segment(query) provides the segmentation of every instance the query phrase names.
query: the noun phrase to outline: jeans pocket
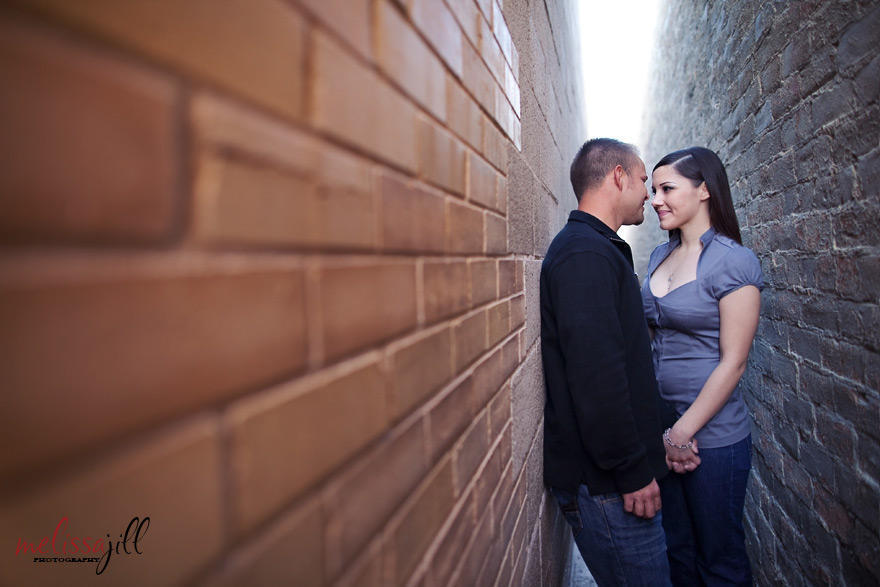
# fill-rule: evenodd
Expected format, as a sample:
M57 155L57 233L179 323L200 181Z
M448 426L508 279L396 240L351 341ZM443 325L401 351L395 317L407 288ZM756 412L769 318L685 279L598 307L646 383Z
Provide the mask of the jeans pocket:
M609 493L597 496L597 501L603 505L611 504L615 502L619 502L622 501L622 495L619 493Z
M583 529L583 525L577 499L565 492L554 489L551 490L559 505L563 515L567 522L572 528L575 534L579 533Z

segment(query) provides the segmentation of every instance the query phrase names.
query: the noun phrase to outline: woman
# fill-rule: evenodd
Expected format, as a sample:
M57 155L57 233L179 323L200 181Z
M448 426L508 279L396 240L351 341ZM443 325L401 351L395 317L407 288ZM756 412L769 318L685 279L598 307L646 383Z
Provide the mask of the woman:
M667 463L672 471L660 484L665 528L673 585L751 585L750 565L745 549L742 519L746 486L750 467L750 424L745 404L738 386L757 327L763 283L761 267L755 255L742 244L725 168L714 152L697 146L668 154L656 164L652 174L653 204L662 228L669 231L669 241L653 250L642 291L644 310L653 334L654 365L661 395L675 412L664 434Z

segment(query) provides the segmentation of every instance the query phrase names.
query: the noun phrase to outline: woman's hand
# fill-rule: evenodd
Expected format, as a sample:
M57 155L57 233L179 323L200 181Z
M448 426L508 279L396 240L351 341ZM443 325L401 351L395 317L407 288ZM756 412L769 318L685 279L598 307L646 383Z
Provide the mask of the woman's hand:
M693 471L700 465L701 460L698 454L698 444L696 438L689 441L680 442L683 439L677 438L673 428L664 434L664 446L666 453L666 463L669 469L677 473L681 474ZM690 447L685 447L690 443Z

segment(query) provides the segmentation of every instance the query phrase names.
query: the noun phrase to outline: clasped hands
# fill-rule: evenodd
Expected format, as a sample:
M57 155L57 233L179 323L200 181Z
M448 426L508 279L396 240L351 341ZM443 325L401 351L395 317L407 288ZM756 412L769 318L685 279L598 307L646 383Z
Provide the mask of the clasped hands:
M664 440L665 455L666 463L669 469L677 473L681 474L693 471L700 465L701 461L698 452L698 444L695 438L690 440L677 438L673 428ZM682 448L678 447L682 446L690 444L690 448L686 447ZM670 443L674 444L680 446L671 446ZM668 437L669 442L666 441Z

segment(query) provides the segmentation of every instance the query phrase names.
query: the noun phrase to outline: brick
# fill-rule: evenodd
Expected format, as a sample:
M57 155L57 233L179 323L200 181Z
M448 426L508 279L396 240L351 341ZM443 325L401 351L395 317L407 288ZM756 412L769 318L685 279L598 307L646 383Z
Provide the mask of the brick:
M483 116L478 106L463 89L455 78L448 76L447 81L448 127L462 138L472 147L476 149L481 149Z
M377 364L346 366L342 372L319 373L241 400L229 407L225 422L230 432L230 443L235 522L238 532L248 531L277 511L281 506L326 475L380 434L388 423L385 382ZM317 438L324 438L322 442L313 442Z
M503 523L511 510L517 510L520 505L510 500L513 496L514 486L514 480L512 474L512 468L508 459L504 458L505 454L509 454L510 436L508 428L502 441L501 447L503 451L501 460L503 469L501 475L498 488L492 498L492 510L494 514L494 520L497 532L499 536L505 536L506 542L510 535L502 534Z
M392 417L401 418L428 398L452 377L452 332L450 328L445 328L415 339L397 343L390 349L391 409Z
M436 468L431 476L417 491L410 505L405 510L399 523L389 531L388 540L392 547L393 556L387 557L387 566L393 569L393 578L387 584L403 584L410 575L426 549L430 545L454 504L452 465L448 459Z
M488 414L484 411L473 423L457 443L453 450L452 460L454 471L454 481L456 495L461 495L465 489L471 482L477 470L487 453L489 448L488 427Z
M441 261L437 262L425 262L423 269L424 280L425 314L426 320L431 323L443 318L459 314L466 310L469 306L468 291L468 264L464 261Z
M493 89L494 97L494 108L492 111L499 126L518 150L521 148L521 122L516 112L508 99L499 87L495 86Z
M469 277L471 296L471 305L474 307L482 305L497 298L497 277L498 273L495 260L471 260L468 264Z
M488 348L488 324L486 311L479 311L458 322L453 326L454 346L455 368L456 372L461 372L467 365L471 363Z
M496 209L498 209L502 215L506 216L508 207L508 182L506 177L499 175L497 178L498 184L496 188L497 201L496 202Z
M500 255L508 252L507 239L507 220L494 214L487 212L485 216L486 228L486 254L493 255Z
M475 0L477 5L482 13L482 17L491 27L493 16L492 4L493 0Z
M488 320L489 342L490 346L496 344L508 335L511 329L510 324L510 308L511 304L507 302L501 302L488 309Z
M877 32L880 27L880 9L875 7L864 17L850 26L840 40L837 52L837 59L842 69L858 62L865 57L871 58L875 55Z
M4 156L0 165L0 203L5 211L0 218L0 239L9 242L93 241L157 241L168 237L173 227L180 170L175 160L177 90L169 80L45 35L0 18L0 67L5 77L0 102L4 115L4 129L0 143Z
M446 201L446 251L453 253L483 253L483 215L478 209L451 201Z
M442 538L432 559L429 574L433 585L440 586L450 585L449 580L452 573L456 568L467 544L474 531L476 524L474 515L472 495L470 492L463 500L461 505L451 524Z
M476 580L476 584L481 585L494 585L496 579L499 574L506 544L496 537L490 544L489 549L484 558L481 569ZM552 554L544 560L551 560Z
M513 490L511 499L504 514L501 519L500 535L511 537L510 543L514 546L515 551L519 543L516 539L516 534L522 532L520 527L524 525L525 517L522 513L525 505L525 495L526 485L524 476L520 476L516 482Z
M510 259L499 260L498 270L499 292L499 297L508 297L517 291L516 286L516 277L517 261Z
M462 32L452 14L443 2L438 2L431 0L415 0L411 6L410 11L413 21L449 68L457 77L461 77L462 69L462 45L463 41Z
M105 0L71 3L60 0L26 0L28 5L63 19L73 25L86 29L125 47L169 65L185 74L198 76L292 119L302 120L304 101L306 26L301 16L287 4L268 1L250 2L238 0L218 5L210 0L199 0L169 4L145 3L119 3Z
M462 79L464 86L474 97L477 101L492 117L495 113L494 109L495 103L494 94L496 85L492 75L478 53L467 43L463 43L463 74Z
M508 142L502 133L494 125L493 121L486 117L483 125L482 152L485 158L496 168L503 172L507 172L508 164L507 148ZM491 206L503 212L497 201Z
M382 208L381 226L382 242L384 250L439 252L445 249L444 198L417 185L383 172L377 180L381 196Z
M385 554L380 543L374 543L370 549L350 568L333 584L339 587L384 587L386 584L384 565Z
M370 0L299 0L299 4L318 19L325 26L331 29L338 37L342 41L352 46L355 50L368 59L372 59L370 21L370 12L371 4Z
M511 330L515 330L525 324L525 298L522 294L510 300L510 326Z
M502 466L507 468L504 470L513 470L510 466L512 453L512 426L508 425L504 430L502 434L502 438L499 446L501 454L500 455ZM505 483L505 480L502 476L502 487ZM500 513L496 515L500 517ZM501 522L498 518L497 522Z
M379 533L383 525L422 479L428 469L425 451L425 432L422 420L418 421L383 441L382 445L348 469L323 492L324 510L326 514L327 541L326 546L328 570L331 576L336 575L364 546L368 541Z
M477 6L473 0L449 0L447 3L465 35L472 45L478 46L479 40L479 19L481 18ZM465 40L463 47L468 44ZM463 62L465 61L465 57L463 57Z
M316 128L407 171L414 172L417 168L417 136L415 122L415 107L373 72L347 53L323 33L314 33L312 45L314 78L310 87L311 121Z
M857 97L862 105L866 105L872 102L876 102L880 93L880 54L866 66L862 70L855 79L854 88Z
M285 246L370 249L377 243L377 210L370 192L370 169L342 157L332 163L329 154L324 159L326 167L337 169L339 181L330 180L320 187L316 182L276 168L226 158L204 157L198 166L194 231L196 239L217 244L238 244L250 246ZM365 183L355 182L358 175Z
M481 18L479 25L480 31L480 40L479 51L488 68L492 75L499 84L504 84L504 69L506 66L505 59L501 49L492 31L490 24Z
M204 583L214 587L230 587L243 584L268 587L282 583L294 575L302 585L317 585L325 583L323 552L323 518L316 501L312 501L282 516L254 540L238 547L228 559L222 570Z
M476 479L476 483L473 491L475 503L475 510L482 515L487 512L491 512L490 501L501 479L501 464L502 449L500 444L496 444L491 453L487 455L485 462ZM494 517L493 515L492 526L494 527Z
M479 523L474 533L467 551L464 555L458 571L453 580L453 584L460 585L478 585L477 580L478 574L487 553L492 543L492 528L490 516L484 515L482 519ZM534 585L539 583L529 583Z
M493 438L498 436L511 419L511 405L510 386L505 384L498 392L491 401L489 406L491 429L491 434Z
M205 92L199 92L191 98L188 112L193 131L193 144L197 151L220 151L240 155L276 165L302 176L308 176L318 169L322 144L314 137L291 126L279 119L245 107L235 101Z
M497 173L481 158L473 153L469 153L468 160L468 169L467 198L471 201L486 207L495 208L497 203L496 193L497 181Z
M454 440L458 438L471 421L472 416L477 411L472 378L467 378L453 388L431 409L429 416L431 435L431 454L433 460L445 453Z
M462 196L465 191L465 148L456 138L425 118L419 117L419 172L427 181Z
M316 240L313 219L317 214L318 197L316 187L309 181L270 167L252 165L228 159L204 158L198 166L198 189L194 231L197 239L215 243L255 245L303 245Z
M186 582L198 571L221 554L224 543L223 507L224 497L218 481L222 470L220 434L215 417L189 420L150 437L138 439L128 445L113 445L110 455L97 453L89 466L69 475L55 476L23 492L5 494L0 504L0 536L11 547L20 539L37 542L52 534L62 517L68 517L67 533L77 537L110 535L114 545L133 517L150 518L149 528L138 543L143 555L112 554L102 578L110 577L127 585L172 584ZM31 585L46 582L83 584L94 583L97 565L35 564L26 556L12 557L11 551L0 569L0 579L4 584ZM181 549L180 544L200 544L198 549ZM4 483L4 488L11 491L15 486Z
M517 340L520 336L513 336L502 346L502 366L503 380L507 380L520 364L519 341Z
M408 263L388 263L384 264L361 266L336 266L326 267L320 270L321 312L323 323L324 349L327 357L337 357L383 341L411 329L416 323L415 267Z
M506 378L504 371L503 353L501 349L497 349L492 354L475 367L473 375L473 394L476 402L477 410L482 409L497 392Z
M440 61L429 49L420 37L389 2L385 1L377 5L375 48L376 60L382 70L397 83L420 104L440 120L446 120L446 74Z
M303 272L293 263L255 259L245 266L235 259L221 257L108 254L101 256L32 257L0 263L0 322L4 325L0 343L3 359L4 387L14 391L13 409L0 413L0 440L18 449L2 453L0 475L93 449L112 438L231 397L251 387L289 376L305 366L306 344Z

